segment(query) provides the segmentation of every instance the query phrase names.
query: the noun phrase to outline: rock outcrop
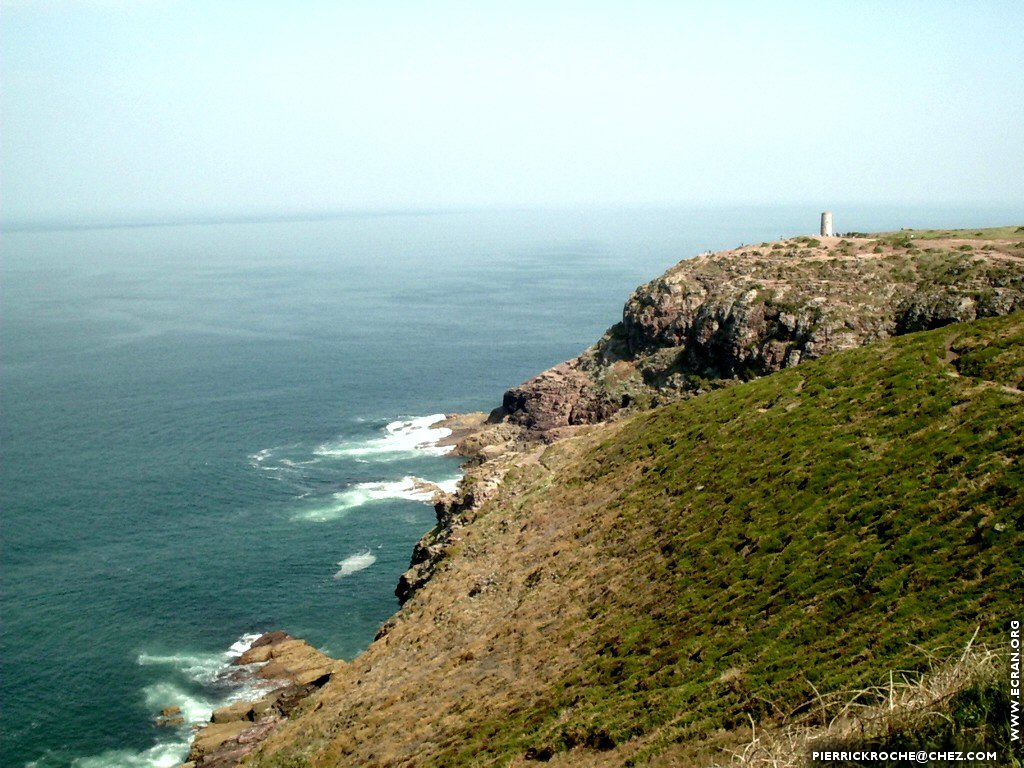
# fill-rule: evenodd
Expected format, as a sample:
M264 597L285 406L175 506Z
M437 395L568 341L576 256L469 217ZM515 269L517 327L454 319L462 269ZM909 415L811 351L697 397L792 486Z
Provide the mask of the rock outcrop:
M458 531L470 522L483 504L495 496L511 463L496 457L488 461L467 467L467 471L455 494L440 494L435 497L435 510L437 517L437 525L420 539L414 547L409 569L401 576L395 591L400 603L404 603L430 580L444 559L447 549L459 540ZM390 625L386 623L377 634L378 638L386 634Z
M402 575L395 593L403 605L432 578L461 527L473 518L476 510L495 494L513 454L559 439L580 426L605 422L619 414L687 397L736 382L764 375L834 352L901 334L989 316L1003 315L1024 307L1024 247L1016 241L987 240L977 252L969 240L933 240L919 249L907 235L872 238L796 238L778 243L707 254L680 262L660 277L636 289L625 304L622 320L579 357L556 365L504 394L502 405L493 412L453 415L439 425L453 430L447 441L465 458L470 469L456 494L435 495L437 525L416 544L408 570Z
M699 256L679 263L658 278L636 289L625 305L621 321L578 358L560 364L505 393L502 405L505 419L538 437L549 437L554 429L604 421L623 409L667 402L740 380L765 375L823 355L900 334L1007 313L1024 307L1024 251L1016 241L987 241L977 252L978 241L956 240L915 241L905 235L873 238L801 238Z
M278 728L312 695L319 691L335 672L344 667L344 662L330 658L304 641L292 638L282 631L263 634L250 648L232 663L240 666L261 665L252 673L275 687L257 701L240 701L229 704L214 711L209 724L200 729L195 735L185 768L229 768L236 765Z

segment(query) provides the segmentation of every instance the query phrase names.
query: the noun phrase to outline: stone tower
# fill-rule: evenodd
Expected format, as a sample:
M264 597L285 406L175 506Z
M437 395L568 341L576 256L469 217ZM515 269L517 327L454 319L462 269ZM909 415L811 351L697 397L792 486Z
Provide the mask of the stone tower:
M833 226L833 216L831 211L821 212L820 236L831 237L834 235Z

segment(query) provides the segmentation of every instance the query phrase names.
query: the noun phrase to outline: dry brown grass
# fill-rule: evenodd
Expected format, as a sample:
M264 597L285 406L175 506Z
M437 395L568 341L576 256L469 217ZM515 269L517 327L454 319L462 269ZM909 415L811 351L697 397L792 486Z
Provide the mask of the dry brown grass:
M890 672L888 684L856 691L837 692L818 697L807 705L806 711L783 726L761 730L751 721L751 739L742 749L731 750L731 759L723 765L745 768L798 768L808 764L808 754L817 746L884 740L891 735L920 731L927 722L937 719L950 719L950 701L960 692L995 679L1005 666L1005 658L995 651L974 645L973 637L962 653L951 659L940 662L935 654L928 654L931 662L929 671L922 675L914 675L903 672Z

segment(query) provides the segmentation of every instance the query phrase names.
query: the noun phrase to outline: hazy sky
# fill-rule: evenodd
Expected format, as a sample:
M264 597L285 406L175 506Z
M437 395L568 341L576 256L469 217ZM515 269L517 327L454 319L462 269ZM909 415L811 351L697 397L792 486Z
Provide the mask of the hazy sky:
M499 205L771 203L775 202L1024 203L1024 2L1003 2L864 2L599 2L189 2L167 0L0 2L0 215L9 220L148 215Z

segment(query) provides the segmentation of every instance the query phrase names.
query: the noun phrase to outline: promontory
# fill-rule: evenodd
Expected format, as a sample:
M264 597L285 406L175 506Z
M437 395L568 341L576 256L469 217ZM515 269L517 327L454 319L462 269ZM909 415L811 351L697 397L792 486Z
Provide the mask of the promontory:
M630 295L620 321L583 354L508 390L492 412L458 420L466 474L455 494L437 497L438 525L420 541L398 591L403 605L362 654L321 674L302 700L282 713L243 760L260 768L511 766L803 766L815 746L903 746L994 751L1009 766L1008 622L1021 619L1024 551L1024 226L991 230L913 231L829 238L799 237L688 258ZM235 763L197 757L196 768Z

